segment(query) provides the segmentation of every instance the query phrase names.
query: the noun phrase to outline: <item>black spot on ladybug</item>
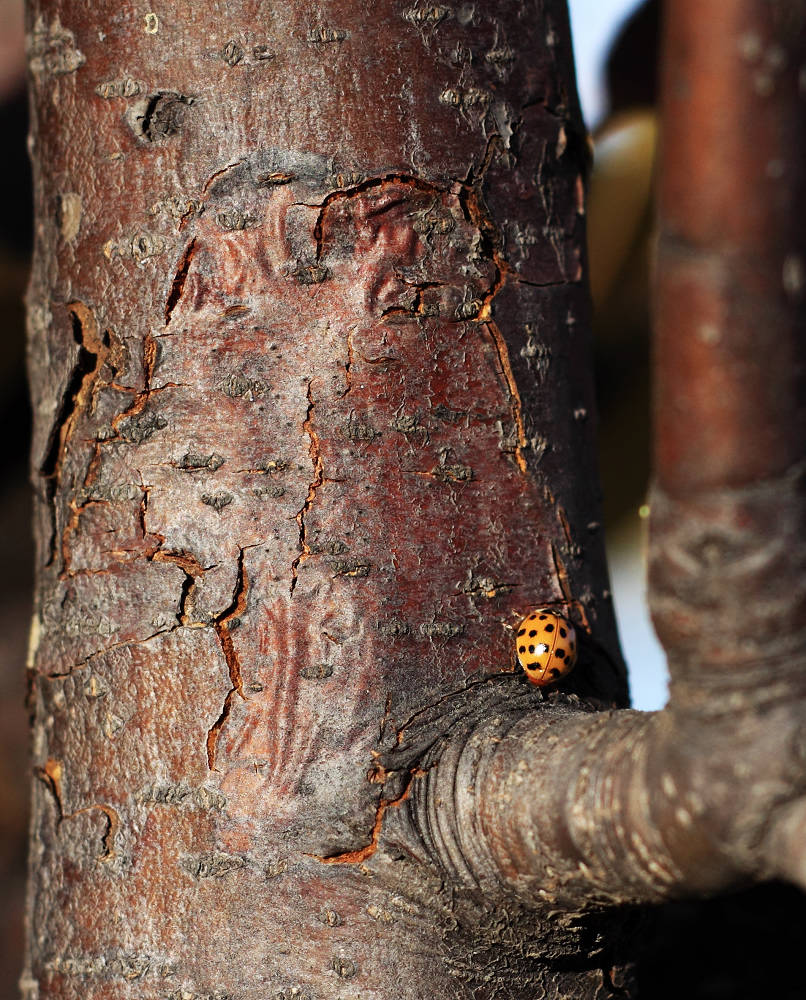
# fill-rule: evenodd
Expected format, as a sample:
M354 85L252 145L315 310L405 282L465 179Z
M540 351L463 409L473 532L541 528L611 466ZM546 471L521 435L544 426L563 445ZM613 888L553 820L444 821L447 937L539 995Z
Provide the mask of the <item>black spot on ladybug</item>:
M530 651L528 652L534 654L535 649L534 645L529 645L528 650Z
M554 630L554 625L552 624L548 624L544 626L544 628L546 632L550 632Z
M542 614L538 617L540 617L540 620L545 620L548 616L544 614Z
M563 649L556 649L554 654L556 658L561 660L565 658L565 653Z
M526 631L526 629L525 628L521 628L517 633L519 637L524 635Z
M567 634L566 630L562 627L559 629L559 633L562 638L566 638Z
M537 634L537 631L535 630L531 630L529 633L530 638L534 638Z
M556 668L552 668L549 672L552 677L558 677L561 675L561 671Z
M519 649L519 651L521 654L525 652L526 651L526 647L524 646L520 646Z

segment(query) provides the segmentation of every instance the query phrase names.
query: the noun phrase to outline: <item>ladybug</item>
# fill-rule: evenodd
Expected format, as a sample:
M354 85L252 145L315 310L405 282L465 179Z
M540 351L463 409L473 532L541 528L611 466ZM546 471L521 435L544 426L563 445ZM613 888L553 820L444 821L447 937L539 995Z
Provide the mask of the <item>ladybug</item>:
M573 669L577 656L576 630L568 620L548 609L537 609L526 617L519 625L517 633L517 658L529 682L537 686L545 686L555 683Z

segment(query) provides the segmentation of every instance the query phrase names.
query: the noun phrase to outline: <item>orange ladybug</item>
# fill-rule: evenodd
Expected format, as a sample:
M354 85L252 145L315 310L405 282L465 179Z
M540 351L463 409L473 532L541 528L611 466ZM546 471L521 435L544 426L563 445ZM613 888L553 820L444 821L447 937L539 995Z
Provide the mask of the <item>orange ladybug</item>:
M540 687L555 683L573 669L577 656L576 630L568 620L548 609L537 609L520 622L517 633L517 658L530 683Z

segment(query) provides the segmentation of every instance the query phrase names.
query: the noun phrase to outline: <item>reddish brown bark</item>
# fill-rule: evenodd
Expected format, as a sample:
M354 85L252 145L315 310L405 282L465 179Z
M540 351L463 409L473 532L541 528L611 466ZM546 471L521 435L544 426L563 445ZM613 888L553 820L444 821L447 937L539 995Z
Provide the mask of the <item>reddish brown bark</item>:
M695 25L694 8L686 4L669 22L666 92L667 154L661 187L662 218L657 309L657 478L653 525L656 542L655 622L680 664L675 676L680 682L706 662L714 668L714 683L735 685L735 670L742 665L746 689L765 693L771 676L786 688L801 674L802 634L806 624L804 581L802 467L806 429L804 322L806 303L806 242L802 221L806 205L803 111L804 10L801 6L734 2L715 9L713 26L703 33ZM713 37L731 39L730 44L712 45ZM692 553L695 562L685 565L685 552ZM703 689L702 679L694 676L693 687Z
M660 194L662 219L656 329L656 470L659 487L673 494L742 485L781 474L803 458L806 429L806 397L803 391L803 305L806 292L805 240L802 219L806 205L803 112L803 8L801 4L761 4L747 0L714 6L708 24L700 19L700 4L684 2L668 20L664 128L665 155Z
M654 716L625 712L587 716L557 708L530 716L513 709L478 715L443 751L428 794L457 802L457 821L444 838L446 854L459 843L472 874L490 887L503 882L524 898L561 899L567 906L662 898L726 888L778 874L806 884L804 736L804 662L806 557L803 462L803 289L797 279L803 260L803 71L806 48L806 13L802 6L736 1L712 6L674 4L668 12L664 172L658 276L657 416L656 427L657 479L652 498L652 598L655 622L668 652L671 678L669 706ZM435 808L427 797L420 813Z
M656 716L613 710L626 702L599 536L581 230L585 148L574 103L566 18L561 5L296 4L286 9L236 1L223 14L60 2L32 2L29 16L39 243L30 294L32 382L37 409L33 461L39 493L39 588L31 660L35 768L28 996L93 998L494 997L624 995L599 926L575 917L598 906L709 889L769 873L779 844L797 841L802 741L800 716L777 697L760 712L732 685L705 729L686 698ZM561 690L543 696L514 671L510 629L523 609L559 603L585 637L580 665ZM725 706L742 709L742 758ZM790 530L794 567L803 546L796 516ZM735 789L756 782L739 808Z
M491 675L515 680L510 634L520 612L535 604L557 603L591 634L569 689L621 704L626 694L607 596L597 503L581 222L585 146L574 101L566 18L562 5L431 6L390 1L378 5L233 3L215 20L202 4L187 9L33 2L29 17L38 209L37 254L30 295L32 384L37 405L33 462L39 491L39 595L32 650L36 783L34 816L29 989L42 997L203 997L451 995L457 987L477 996L601 990L601 956L584 958L581 974L535 963L528 957L535 919L465 906L461 921L436 869L381 841L381 832L426 776L419 763L385 765L414 715ZM502 952L492 965L470 959L479 947ZM500 922L521 930L500 950ZM580 951L576 938L552 946L557 953Z

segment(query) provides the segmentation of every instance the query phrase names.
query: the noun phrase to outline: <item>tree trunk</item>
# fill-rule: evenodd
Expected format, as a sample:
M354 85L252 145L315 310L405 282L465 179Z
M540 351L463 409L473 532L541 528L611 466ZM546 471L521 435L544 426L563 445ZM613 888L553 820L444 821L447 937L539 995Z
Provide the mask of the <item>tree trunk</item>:
M630 713L607 590L596 482L582 226L586 146L574 94L567 20L563 4L298 3L283 8L239 0L218 12L31 1L29 13L38 244L29 301L39 564L31 665L35 768L27 997L254 998L608 997L630 990L616 945L634 904L727 887L778 873L804 884L802 653L803 494L795 436L765 464L739 469L729 448L715 478L695 482L693 564L674 513L692 464L678 461L674 420L661 433L655 521L658 613L670 634L673 701L661 714ZM577 670L547 693L530 686L514 662L513 627L534 606L553 606L574 622L581 637ZM779 514L784 557L771 620L786 625L771 666L744 658L736 601L769 580L764 526ZM766 5L725 0L730 33L749 24L766 42L790 46L783 107L796 108L803 30L783 29ZM664 411L708 415L674 377L663 383ZM727 637L719 646L691 600L697 572ZM742 356L730 388L740 394L763 361ZM661 346L685 354L699 328L692 321ZM803 205L798 172L781 183L791 212ZM708 36L680 32L679 50L709 53ZM781 675L761 696L740 687L745 666L757 683ZM783 275L791 292L800 258L793 249ZM786 317L803 319L799 285ZM724 67L740 58L728 32ZM732 362L732 331L717 326ZM740 524L738 550L723 534ZM697 361L713 374L720 357Z
M29 987L43 997L209 997L498 996L583 995L603 982L598 954L581 972L557 970L587 950L578 928L550 932L532 915L479 910L407 849L377 849L383 822L411 793L424 769L383 764L415 717L476 684L524 690L513 661L512 627L530 606L555 604L593 635L567 688L610 705L626 701L602 554L595 467L586 296L582 278L583 175L587 154L575 97L566 15L562 3L446 6L387 2L369 5L232 3L214 18L205 5L178 10L34 2L29 12L37 202L37 253L29 300L38 510L39 584L32 656L36 767ZM535 962L541 933L551 941L551 963Z

